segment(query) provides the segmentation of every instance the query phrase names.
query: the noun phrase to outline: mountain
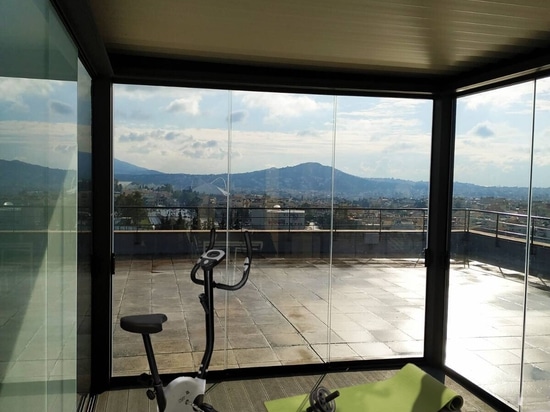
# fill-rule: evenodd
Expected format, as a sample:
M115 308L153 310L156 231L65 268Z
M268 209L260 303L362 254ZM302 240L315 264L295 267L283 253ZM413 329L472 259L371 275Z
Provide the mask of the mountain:
M162 172L152 170L137 166L127 162L116 159L114 159L114 167L115 173L126 174L138 174L143 175L154 174L158 174Z
M30 164L16 160L8 161L0 159L0 193L7 195L24 191L43 191L58 192L64 188L70 188L75 182L76 176L76 172L72 170L65 170L49 168Z
M230 176L230 193L239 193L270 194L281 197L327 197L332 191L332 168L318 163L304 163L299 165L234 174ZM74 184L77 172L57 169L51 169L18 161L0 160L0 193L7 195L24 191L59 191ZM364 178L348 174L334 169L334 190L336 197L350 199L385 197L390 198L409 198L420 199L428 197L428 182L419 182L397 179L375 178ZM195 189L202 184L225 189L226 174L168 174L136 166L119 160L114 160L115 179L146 185L159 185L170 184L175 189ZM527 196L527 187L486 187L470 184L454 182L454 195L458 197L475 198L492 197L524 200ZM550 200L550 188L539 188L534 191L537 200ZM83 169L91 169L91 163L78 159Z
M250 193L273 193L279 196L303 196L307 197L324 196L331 192L332 168L318 163L305 163L299 165L280 168L271 168L258 171L243 173L238 173L231 175L229 192ZM336 170L334 177L334 185L336 197L356 198L367 197L408 197L417 198L426 197L428 192L428 184L424 182L416 182L394 179L368 179L355 176ZM122 181L129 181L144 185L148 184L157 185L170 184L175 189L189 189L218 180L218 186L223 187L227 176L223 174L195 175L188 174L140 173L123 173L115 168L115 179Z
M272 168L250 172L232 174L230 180L230 193L272 193L278 196L297 196L304 197L327 196L331 191L332 168L318 163L304 163L299 165L280 168ZM427 198L429 187L428 182L418 182L398 179L384 178L363 178L334 170L334 190L337 197L352 199L380 197L397 198ZM228 177L224 174L214 174L204 175L152 173L144 174L128 174L122 173L115 168L115 178L121 181L129 181L144 185L149 184L159 185L170 184L175 189L187 189L218 180L218 185L223 189L223 179ZM456 182L454 186L454 195L460 197L498 197L514 199L526 199L527 193L527 187L487 187L464 183ZM535 191L538 199L550 199L550 188L542 188Z

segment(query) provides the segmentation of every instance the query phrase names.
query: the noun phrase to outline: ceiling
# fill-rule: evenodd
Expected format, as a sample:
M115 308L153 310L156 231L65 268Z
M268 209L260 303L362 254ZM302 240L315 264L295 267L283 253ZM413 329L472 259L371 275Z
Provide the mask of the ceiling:
M151 56L219 62L306 68L319 68L368 72L402 73L440 76L466 72L513 58L520 58L542 48L550 50L550 1L542 0L232 0L88 0L101 37L109 53L137 53Z

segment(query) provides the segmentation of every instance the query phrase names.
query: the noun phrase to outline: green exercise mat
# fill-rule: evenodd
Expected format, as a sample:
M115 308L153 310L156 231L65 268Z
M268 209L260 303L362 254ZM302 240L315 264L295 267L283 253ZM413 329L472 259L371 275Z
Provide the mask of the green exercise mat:
M337 412L435 412L443 410L459 411L463 404L463 398L413 364L407 364L392 377L386 380L338 389L341 395L335 400ZM310 394L305 394L276 400L266 401L265 406L269 412L305 412L309 405L309 401L303 402ZM337 388L328 388L333 392Z

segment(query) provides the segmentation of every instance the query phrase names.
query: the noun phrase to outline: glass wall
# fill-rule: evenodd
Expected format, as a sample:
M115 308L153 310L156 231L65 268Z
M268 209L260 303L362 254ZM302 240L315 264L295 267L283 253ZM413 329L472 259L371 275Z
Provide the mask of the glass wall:
M78 255L77 266L77 388L79 394L87 394L90 388L91 352L91 308L92 238L92 173L91 132L91 78L83 66L79 61L78 68L77 95L77 125L78 163L77 174L78 178L77 189L78 196L77 201L77 251Z
M546 322L550 313L547 285L550 244L548 240L548 204L550 185L547 162L547 147L546 92L548 80L515 85L460 98L457 103L455 165L454 172L454 205L450 283L447 364L481 387L515 407L523 403L523 410L539 410L548 408L549 353Z
M0 36L0 179L0 410L75 411L77 399L77 360L81 354L77 352L77 242L79 189L78 152L84 146L90 147L90 114L77 113L77 107L84 102L89 109L89 77L78 64L77 51L48 1L14 1L1 3L2 32ZM89 295L89 288L80 290Z
M208 244L209 228L217 227L219 246L228 250L228 257L216 275L235 280L242 261L242 228L251 231L254 256L249 282L238 292L216 291L216 343L211 369L306 364L334 361L396 357L419 357L423 356L425 268L421 259L425 247L432 105L431 101L419 100L114 85L115 217L115 250L118 268L114 277L113 375L138 375L147 369L141 337L121 330L118 324L121 315L165 311L169 319L163 332L153 337L163 373L197 370L204 348L204 318L197 296L202 290L189 280L190 268Z
M532 411L550 409L550 395L547 389L550 382L550 333L548 327L550 312L550 292L548 288L548 280L550 276L548 251L550 240L550 172L549 168L550 130L550 118L548 114L548 103L550 99L550 79L546 78L536 82L535 87L536 91L532 175L532 200L529 211L531 225L529 233L530 242L527 251L529 258L527 269L528 277L526 281L527 288L525 334L522 362L522 396L525 407L521 410Z

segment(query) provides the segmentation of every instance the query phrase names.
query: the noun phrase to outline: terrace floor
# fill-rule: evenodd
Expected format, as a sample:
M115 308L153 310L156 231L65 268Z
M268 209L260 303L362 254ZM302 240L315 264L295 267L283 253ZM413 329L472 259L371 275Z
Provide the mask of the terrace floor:
M216 345L210 369L239 368L325 362L329 360L378 359L423 356L425 269L422 263L415 260L359 259L355 258L334 260L332 266L320 259L256 258L253 262L249 282L238 292L216 291ZM483 388L513 405L518 405L521 353L524 348L523 396L526 407L550 409L550 322L550 293L542 280L536 278L530 279L525 347L522 347L524 282L520 274L477 262L451 265L447 362L449 366ZM163 332L152 337L161 373L197 371L204 348L204 314L197 297L202 288L190 282L189 273L194 261L174 258L130 259L117 259L117 271L114 277L113 316L113 376L138 375L148 369L140 336L125 332L118 325L120 317L131 314L163 312L169 316ZM239 273L230 263L218 275Z

